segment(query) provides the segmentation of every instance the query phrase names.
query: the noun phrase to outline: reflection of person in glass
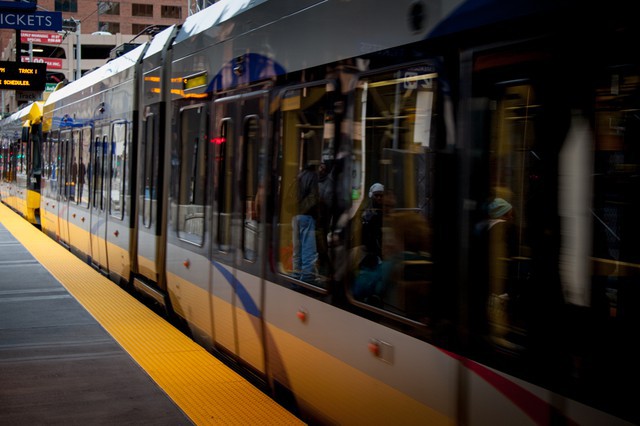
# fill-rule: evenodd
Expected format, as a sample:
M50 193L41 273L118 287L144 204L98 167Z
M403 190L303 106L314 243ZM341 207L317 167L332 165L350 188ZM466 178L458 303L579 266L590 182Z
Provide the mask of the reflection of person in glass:
M318 175L316 171L316 163L310 161L305 168L301 170L297 177L297 211L292 220L293 242L293 277L308 282L314 281L317 277L316 264L318 256L316 241L316 218L317 214L319 194L318 183Z
M365 247L366 253L365 257L362 262L363 266L374 267L381 261L382 255L382 231L383 209L384 186L380 183L375 183L370 187L368 195L370 199L368 207L364 211L361 216L362 226L362 243Z
M331 230L333 215L334 188L335 184L332 174L332 166L330 161L323 161L318 167L318 181L319 197L318 214L316 226L317 230L317 241L319 256L318 262L319 272L323 275L328 275L329 270L330 260L327 240L327 236Z
M489 324L489 332L493 341L502 345L512 345L505 338L509 331L509 319L508 315L509 295L508 291L509 275L509 264L512 258L513 236L512 224L514 215L512 204L501 198L496 198L488 204L488 217L481 225L480 231L486 234L489 255L488 261L489 298L487 304Z

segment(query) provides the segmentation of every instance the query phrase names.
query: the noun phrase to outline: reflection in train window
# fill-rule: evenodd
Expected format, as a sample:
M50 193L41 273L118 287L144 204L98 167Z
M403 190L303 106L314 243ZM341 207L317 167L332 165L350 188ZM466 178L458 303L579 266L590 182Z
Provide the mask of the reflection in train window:
M89 199L90 189L88 188L89 182L88 165L90 165L90 153L91 131L91 127L86 127L82 129L80 145L79 165L78 174L78 186L77 190L79 203L85 207L89 207Z
M259 118L256 116L249 116L245 118L243 131L244 133L244 152L241 177L243 181L243 199L245 204L244 215L243 249L244 258L251 261L256 260L258 247L258 226L259 212L256 205L259 181L259 163L260 145Z
M214 220L216 220L216 234L215 241L219 251L228 251L231 246L231 231L232 205L234 190L233 171L234 155L233 157L235 136L233 119L225 118L220 123L219 136L214 142L213 148L214 150L215 168L217 176L214 192L214 202L216 215Z
M111 159L110 206L110 214L115 217L122 219L124 214L124 203L126 195L126 177L125 175L127 159L127 125L124 123L115 123L112 129L112 145L110 155Z
M198 245L202 245L204 241L204 224L206 193L206 134L206 114L203 105L182 109L180 117L180 161L177 228L179 238Z
M157 180L158 153L155 148L156 138L155 128L157 119L155 114L149 114L145 117L144 126L144 136L141 142L143 145L141 150L144 154L144 160L142 164L143 168L141 175L143 180L143 201L141 205L142 209L142 217L143 225L148 228L152 225L152 207L155 202L157 196L155 187Z
M422 323L427 323L434 303L432 294L433 280L432 214L433 158L432 146L437 135L434 123L437 75L431 66L423 64L361 78L356 92L354 132L353 136L354 168L352 187L353 213L351 231L352 248L349 257L350 288L353 299L366 307Z
M282 158L280 213L280 222L278 226L279 250L279 268L280 272L303 283L322 288L326 287L331 270L326 242L329 231L328 214L331 210L331 200L320 200L320 176L323 166L327 173L332 173L334 150L335 127L333 121L333 107L329 97L336 87L332 82L323 82L318 84L290 90L284 93L280 107L282 112L281 135L279 151ZM333 180L327 180L326 184L333 185Z
M68 198L69 172L69 166L68 168L71 131L67 130L61 132L61 137L58 148L58 169L59 195L61 200L65 202Z

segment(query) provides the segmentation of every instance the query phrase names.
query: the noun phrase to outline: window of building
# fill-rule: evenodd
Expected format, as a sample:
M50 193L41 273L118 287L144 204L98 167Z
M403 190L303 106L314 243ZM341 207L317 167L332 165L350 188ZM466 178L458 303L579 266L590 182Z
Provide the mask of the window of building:
M132 6L132 16L137 17L153 17L153 5L149 4L143 4L133 3Z
M170 6L165 5L161 6L161 18L176 19L182 19L182 8L179 6Z
M120 16L120 2L112 2L109 1L105 2L98 2L98 15L111 15Z
M121 30L120 23L110 22L106 22L103 21L99 22L99 31L104 31L113 34L121 33Z
M55 11L60 12L76 12L78 11L77 6L77 0L55 0Z

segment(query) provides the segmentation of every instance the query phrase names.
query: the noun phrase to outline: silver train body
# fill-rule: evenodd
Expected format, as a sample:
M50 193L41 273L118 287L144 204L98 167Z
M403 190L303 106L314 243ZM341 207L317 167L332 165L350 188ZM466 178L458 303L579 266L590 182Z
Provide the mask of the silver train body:
M615 2L603 13L570 2L297 0L221 1L158 34L150 41L52 93L42 105L42 118L17 113L0 122L4 156L1 199L115 281L150 297L188 325L194 339L247 373L260 387L311 424L631 424L640 421L630 388L639 380L633 336L639 331L640 305L640 225L639 144L640 58L634 45L638 35L627 4ZM291 203L287 194L303 169L316 174L320 200L311 211ZM29 214L16 191L25 186L12 171L38 176L38 205ZM17 140L40 152L40 163L19 168L12 146Z

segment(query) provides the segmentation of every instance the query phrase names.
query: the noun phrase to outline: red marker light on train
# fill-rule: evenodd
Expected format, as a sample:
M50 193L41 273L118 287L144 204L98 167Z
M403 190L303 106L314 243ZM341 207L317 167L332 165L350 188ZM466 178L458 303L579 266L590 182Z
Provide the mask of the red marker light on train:
M306 322L307 318L307 311L302 308L301 308L297 311L296 315L299 319L302 322Z
M226 138L222 137L215 137L211 139L211 143L218 145L220 145L226 142Z
M371 353L375 356L378 357L380 354L380 345L378 341L372 339L368 344L368 348Z

